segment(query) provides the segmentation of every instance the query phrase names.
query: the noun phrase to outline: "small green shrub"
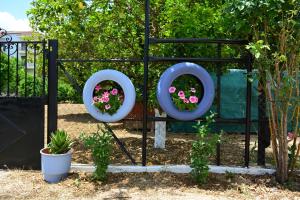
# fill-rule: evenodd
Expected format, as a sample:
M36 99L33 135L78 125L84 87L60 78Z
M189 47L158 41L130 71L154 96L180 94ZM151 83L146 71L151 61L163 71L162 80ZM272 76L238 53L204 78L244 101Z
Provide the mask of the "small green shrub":
M80 137L83 142L85 147L86 147L92 151L92 155L96 168L95 172L93 174L93 178L96 180L104 181L107 177L107 172L106 172L110 161L110 157L112 150L112 137L109 131L108 130L100 129L98 125L98 131L89 136L84 136L82 133Z
M49 152L52 154L62 154L66 153L70 150L73 143L66 132L62 130L58 130L53 133L52 133L50 138L51 140L52 141L48 144Z
M78 100L81 96L81 94L79 95L78 96L75 90L71 85L60 80L58 82L58 101L60 102L64 102L68 101L73 102L78 102Z
M20 70L19 77L18 92L19 96L28 96L26 97L41 96L43 93L43 81L41 77L35 77L35 79L34 81L34 76L31 74L27 74L25 79L25 74L24 70ZM47 89L47 85L45 87L45 93ZM48 81L45 81L45 84L47 84L46 82Z
M0 56L0 61L1 59L0 66L0 89L2 92L6 92L6 90L9 83L10 91L12 91L15 89L16 81L16 67L15 69L16 63L16 58L14 57L10 57L9 63L8 61L8 57L6 53L1 53ZM3 49L4 44L3 46L1 46ZM8 70L8 66L10 66L9 68ZM10 63L10 65L7 64ZM1 51L1 47L0 49Z
M192 147L191 155L191 159L192 175L197 182L200 183L205 183L207 180L209 169L208 165L209 163L209 158L215 153L216 149L216 145L220 140L220 136L216 134L210 134L209 136L210 130L209 125L214 122L214 118L215 114L212 113L212 114L206 117L206 122L202 123L198 122L198 124L194 127L198 129L197 138L197 140L193 142Z

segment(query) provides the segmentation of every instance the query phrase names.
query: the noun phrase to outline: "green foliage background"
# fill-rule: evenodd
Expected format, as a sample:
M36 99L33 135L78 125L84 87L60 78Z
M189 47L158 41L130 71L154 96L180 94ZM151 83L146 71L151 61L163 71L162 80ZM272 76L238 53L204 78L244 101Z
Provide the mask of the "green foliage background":
M144 0L116 0L112 1L104 0L94 0L90 1L76 0L59 0L55 1L39 0L34 0L31 8L28 13L31 24L35 31L42 32L46 39L53 38L58 39L59 43L59 58L79 58L83 59L102 58L143 58L144 38ZM224 20L222 14L224 5L222 0L210 0L200 1L188 0L184 1L180 0L151 0L151 20L150 33L151 37L162 38L191 37L202 38L225 38L227 35L224 25ZM141 90L143 82L143 63L65 63L64 66L69 73L74 77L81 87L91 74L101 69L113 68L123 72L130 77L137 89L137 98L141 101ZM178 44L151 45L150 54L157 56L184 57L216 57L216 44L190 44L186 45ZM150 104L152 107L156 105L155 90L156 84L162 72L173 63L165 63L163 64L151 64L149 72ZM238 47L230 47L225 45L222 52L223 56L239 56L241 51ZM215 65L209 64L205 64L206 69L214 71ZM60 74L60 79L68 82L63 74ZM233 68L236 66L229 66L227 67Z

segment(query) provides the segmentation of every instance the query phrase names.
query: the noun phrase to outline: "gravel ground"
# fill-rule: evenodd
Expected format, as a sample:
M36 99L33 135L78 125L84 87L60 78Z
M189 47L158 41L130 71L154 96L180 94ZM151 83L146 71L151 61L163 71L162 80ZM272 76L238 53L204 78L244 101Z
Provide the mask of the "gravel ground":
M189 175L166 173L145 173L109 174L107 182L96 182L91 179L90 174L72 172L67 179L57 184L49 184L43 181L42 175L40 171L7 170L5 171L0 171L0 200L21 199L31 200L46 199L64 200L89 199L147 199L151 200L160 199L168 200L185 199L236 199L240 200L247 199L287 199L300 200L300 175L296 176L289 182L283 186L277 184L273 176L251 176L231 174L220 175L214 174L210 174L208 183L204 185L197 185ZM58 108L59 118L58 123L59 129L64 129L77 141L74 147L75 151L73 157L73 161L83 163L91 163L92 161L90 154L77 139L81 132L89 134L97 130L97 121L93 120L86 112L82 104L60 104ZM149 131L148 144L148 165L157 164L189 164L189 152L192 141L195 139L195 135L183 133L167 133L166 149L162 150L153 149L153 144L154 134ZM221 163L224 165L243 165L244 140L244 136L240 134L225 134L221 146ZM141 156L141 130L128 130L120 124L111 124L116 134L126 146L137 162L140 162ZM115 144L112 160L112 164L129 164L128 160ZM255 165L256 160L257 136L251 135L251 165ZM269 147L267 153L268 162L271 163L271 152ZM211 158L213 163L215 158Z
M76 141L74 148L74 152L73 161L80 163L91 163L92 161L90 154L78 139L80 133L89 134L96 131L99 123L88 114L83 104L58 104L58 128L66 130ZM190 160L189 156L192 142L196 139L195 134L167 132L166 148L162 150L153 148L154 144L154 133L149 130L148 137L147 157L148 165L171 164L189 164ZM242 134L224 134L222 138L221 149L221 165L237 166L244 166L244 154L245 136ZM142 146L142 135L141 130L135 129L128 129L121 123L110 124L118 138L123 142L130 153L139 164L141 162ZM123 152L121 152L118 146L114 145L113 157L111 159L112 164L130 164L130 162ZM250 150L250 165L255 166L256 164L257 150L257 135L251 135ZM271 149L268 147L266 157L268 165L272 163ZM214 156L211 160L212 164L216 164Z
M66 200L81 199L147 199L151 200L160 199L168 200L191 199L237 199L241 200L246 199L289 199L300 200L300 189L299 182L290 182L288 186L284 187L277 184L272 176L261 176L257 177L241 175L222 175L210 174L209 180L207 184L198 186L188 175L166 173L116 174L109 174L107 181L103 183L92 181L89 174L77 173L71 173L67 179L57 184L49 184L43 181L40 171L26 171L12 170L14 171L0 172L0 200L21 199L29 199L33 200L44 199L62 199Z

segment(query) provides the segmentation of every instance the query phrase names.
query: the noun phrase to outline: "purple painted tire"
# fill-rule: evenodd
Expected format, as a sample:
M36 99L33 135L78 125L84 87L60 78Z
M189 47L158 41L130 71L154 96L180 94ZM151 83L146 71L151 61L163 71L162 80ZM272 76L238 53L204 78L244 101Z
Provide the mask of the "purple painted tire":
M215 90L214 83L211 77L207 71L202 67L196 64L187 62L182 62L184 63L179 63L172 66L165 71L160 78L157 88L157 98L160 105L163 110L171 117L179 120L186 121L193 120L198 118L205 114L210 108L213 102L214 98ZM174 104L169 93L169 88L172 84L175 79L182 75L186 75L187 74L192 75L198 78L201 82L204 90L204 94L202 99L195 110L191 111L179 111Z

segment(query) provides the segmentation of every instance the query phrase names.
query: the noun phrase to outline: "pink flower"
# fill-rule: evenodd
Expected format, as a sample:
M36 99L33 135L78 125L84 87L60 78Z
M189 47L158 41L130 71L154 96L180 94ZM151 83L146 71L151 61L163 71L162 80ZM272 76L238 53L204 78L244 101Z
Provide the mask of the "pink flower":
M169 89L169 93L174 93L176 90L177 89L173 86L172 85Z
M180 96L179 98L183 100L185 99L185 96Z
M102 101L106 103L110 100L109 97L102 97Z
M190 90L193 94L194 92L195 94L196 90L195 88L191 88Z
M178 94L179 98L180 97L186 96L185 95L183 91L179 91Z
M111 108L110 104L106 104L105 107L106 111L107 110Z
M95 90L98 91L102 88L101 87L100 85L96 85Z
M94 104L98 102L103 103L102 98L100 98L96 96L94 96L93 99L93 104Z
M185 99L185 95L183 91L179 91L178 94L179 98L183 100Z
M183 103L189 103L189 101L186 97L183 101L185 102Z
M103 97L109 97L109 91L108 93L107 91L103 93L102 96Z
M98 102L103 103L103 98L98 98Z
M190 102L193 103L198 103L198 98L195 96L190 96L189 99Z
M114 88L111 92L112 95L117 95L118 94L118 90Z

